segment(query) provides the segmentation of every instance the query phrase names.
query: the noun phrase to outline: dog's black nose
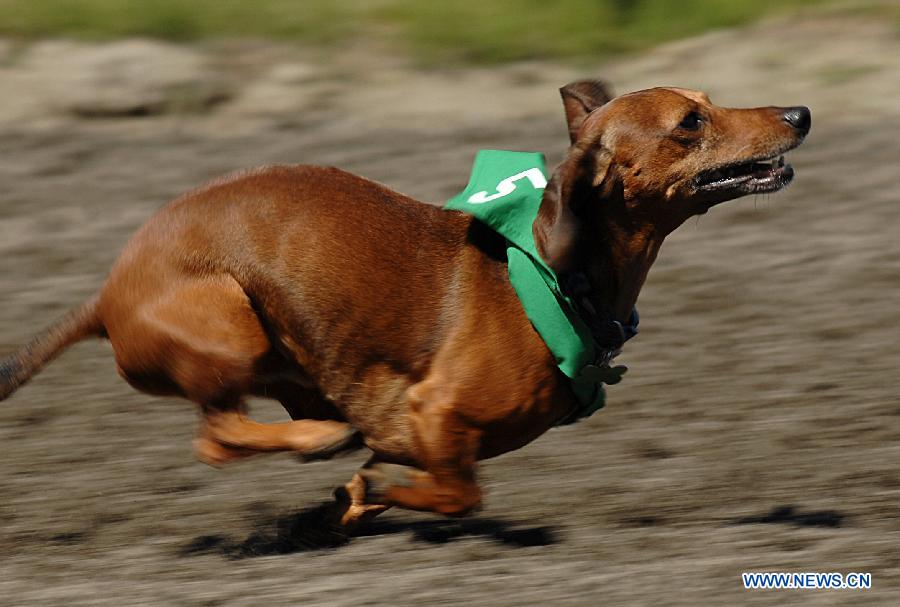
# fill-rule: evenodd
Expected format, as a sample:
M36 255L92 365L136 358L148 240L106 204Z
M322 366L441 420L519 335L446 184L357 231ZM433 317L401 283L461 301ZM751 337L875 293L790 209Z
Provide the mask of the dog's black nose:
M809 108L802 106L789 108L783 115L783 119L795 129L803 136L809 132L811 125L811 114Z

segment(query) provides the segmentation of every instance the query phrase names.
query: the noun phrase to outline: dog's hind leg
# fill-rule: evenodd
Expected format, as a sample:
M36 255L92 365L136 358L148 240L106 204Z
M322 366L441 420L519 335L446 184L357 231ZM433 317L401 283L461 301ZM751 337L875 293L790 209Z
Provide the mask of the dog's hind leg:
M275 424L261 424L247 420L243 396L252 393L260 364L271 351L271 345L245 293L233 278L221 275L168 282L162 292L151 296L144 290L136 303L128 301L129 290L119 289L125 296L107 300L108 331L122 376L138 389L152 393L180 395L200 404L202 416L201 427L195 445L197 456L207 463L218 464L261 452L292 451L311 458L322 457L347 446L356 439L354 427L340 421L303 419Z

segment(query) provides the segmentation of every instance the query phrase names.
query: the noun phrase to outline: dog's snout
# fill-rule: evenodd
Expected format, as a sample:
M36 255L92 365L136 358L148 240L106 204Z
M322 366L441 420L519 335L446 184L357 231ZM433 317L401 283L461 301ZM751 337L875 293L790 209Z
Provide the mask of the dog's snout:
M804 106L790 108L784 112L783 119L803 136L809 132L811 125L811 114L809 109Z

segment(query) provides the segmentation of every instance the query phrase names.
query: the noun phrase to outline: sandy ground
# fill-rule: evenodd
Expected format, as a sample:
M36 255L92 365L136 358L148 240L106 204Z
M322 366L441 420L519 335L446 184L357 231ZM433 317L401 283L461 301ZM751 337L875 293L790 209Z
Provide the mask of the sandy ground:
M66 42L0 46L0 351L9 350L96 290L128 235L162 203L192 186L232 169L276 162L335 164L425 200L442 201L463 187L474 151L486 147L539 150L557 162L566 143L557 87L576 76L601 75L622 91L665 83L701 88L723 105L806 104L813 110L813 130L806 144L790 156L798 178L784 194L732 203L686 225L668 241L641 298L642 332L620 359L632 368L624 383L611 389L608 409L575 426L554 430L528 447L484 464L487 509L464 523L395 510L340 548L306 545L312 508L352 474L366 454L303 466L288 456L256 458L217 472L193 460L190 447L195 417L191 404L138 394L117 378L108 343L80 343L0 407L0 605L533 605L896 605L900 600L900 381L900 173L900 42L896 29L864 16L842 15L713 34L612 63L570 67L536 62L495 69L425 71L353 50L328 56L249 42L182 49L137 40L96 47ZM760 570L872 572L871 591L744 591L739 573ZM260 401L253 411L264 420L281 418L276 406Z

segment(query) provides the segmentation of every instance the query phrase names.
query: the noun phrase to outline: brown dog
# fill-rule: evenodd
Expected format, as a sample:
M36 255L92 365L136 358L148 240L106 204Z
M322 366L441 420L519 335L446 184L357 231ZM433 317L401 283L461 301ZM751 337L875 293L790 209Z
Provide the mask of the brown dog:
M0 400L8 396L67 345L90 335L110 338L121 376L141 391L185 397L199 404L203 415L195 448L199 459L215 465L259 452L290 451L317 458L356 445L359 434L375 455L337 496L341 523L357 523L394 505L460 516L478 506L482 497L476 479L476 461L517 449L544 433L577 406L569 384L526 316L510 282L498 237L468 216L419 203L378 184L332 168L297 166L266 168L222 179L177 199L152 217L129 242L99 294L0 364ZM561 277L577 271L602 288L589 294L594 307L625 323L664 238L688 218L728 199L781 189L794 175L779 156L799 144L811 127L808 108L727 109L712 105L704 93L674 88L650 89L610 99L602 83L582 80L562 88L572 147L548 184L533 230L540 255ZM261 425L244 417L247 395L279 399L295 421Z

